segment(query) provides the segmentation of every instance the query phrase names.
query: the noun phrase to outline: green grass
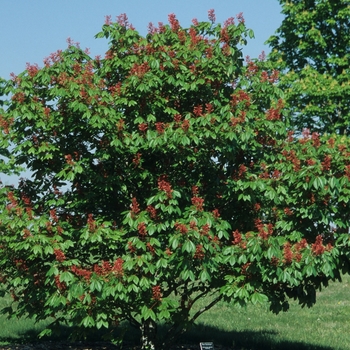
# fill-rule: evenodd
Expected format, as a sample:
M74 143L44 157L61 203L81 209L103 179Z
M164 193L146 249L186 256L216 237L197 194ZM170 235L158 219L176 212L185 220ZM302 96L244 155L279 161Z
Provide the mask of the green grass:
M350 285L350 277L346 275L342 283L332 283L329 287L318 293L317 304L310 309L300 307L296 303L292 303L288 312L275 315L268 311L268 305L249 306L245 308L240 308L221 303L211 310L201 316L192 330L179 341L184 342L198 343L202 341L212 341L216 344L228 346L234 346L238 350L305 350L309 349L320 350L345 350L350 349L350 301L349 297ZM17 342L25 342L33 339L43 327L44 323L34 325L32 321L25 319L7 320L4 316L0 316L0 345ZM0 300L0 308L10 301L5 298ZM137 338L131 333L127 338Z
M345 276L342 283L333 283L327 288L318 293L316 305L311 308L302 308L295 302L291 302L291 306L288 312L275 315L270 312L267 305L250 305L246 308L241 308L230 306L224 303L218 305L207 314L203 314L198 320L197 325L190 334L193 340L212 341L230 346L234 345L238 349L271 350L269 349L287 350L291 349L296 350L316 349L321 350L332 349L343 350L350 349L350 276Z

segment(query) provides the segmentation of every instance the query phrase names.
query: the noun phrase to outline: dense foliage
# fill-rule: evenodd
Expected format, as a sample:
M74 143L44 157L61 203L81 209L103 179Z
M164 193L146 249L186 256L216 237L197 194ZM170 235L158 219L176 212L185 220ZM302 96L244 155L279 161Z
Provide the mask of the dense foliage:
M269 58L273 61L276 68L284 73L281 80L282 88L286 91L288 104L293 114L293 122L299 129L308 128L314 131L332 133L336 132L342 134L349 133L350 117L349 101L350 97L350 62L350 0L279 0L285 17L275 35L271 36L268 42L272 50Z
M97 37L109 38L109 49L104 57L92 58L72 42L65 51L50 54L43 68L30 64L25 71L6 83L5 90L10 99L1 110L1 149L12 151L1 165L9 174L22 166L30 170L32 177L20 180L19 186L1 186L0 274L4 291L12 294L15 304L4 311L21 316L28 315L38 320L54 316L53 327L61 322L81 328L114 328L125 319L141 329L143 349L155 347L155 325L161 321L169 325L168 335L156 345L163 347L221 299L238 303L269 301L274 312L288 309L288 297L297 298L303 306L315 303L315 290L348 269L349 237L346 233L349 222L350 142L339 136L327 138L305 132L299 140L287 128L282 91L276 87L279 72L264 70L265 62L248 60L244 65L239 47L252 32L246 29L242 15L227 20L223 25L215 23L215 13L209 10L209 22L194 21L189 28L182 28L174 15L169 15L169 25L149 26L149 32L144 38L129 24L125 15L119 16L114 24L109 17ZM197 301L210 296L206 307L197 309Z

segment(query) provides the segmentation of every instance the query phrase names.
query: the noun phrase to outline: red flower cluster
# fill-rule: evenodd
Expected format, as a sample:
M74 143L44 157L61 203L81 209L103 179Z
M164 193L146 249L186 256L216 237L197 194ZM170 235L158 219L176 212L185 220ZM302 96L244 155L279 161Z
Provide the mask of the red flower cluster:
M88 270L79 268L77 266L73 265L71 268L71 270L75 275L79 277L83 277L87 282L89 282L91 277L92 272Z
M198 105L194 107L193 110L193 114L197 117L202 116L203 114L203 107L200 105Z
M59 249L54 249L54 253L57 261L61 263L61 262L65 261L66 258L64 253Z
M204 259L205 255L203 248L204 247L200 244L199 243L196 247L196 249L195 253L193 257L195 259L201 260Z
M124 27L128 27L128 26L130 27L128 22L128 18L126 14L124 13L123 13L118 16L117 17L117 23L122 26Z
M250 96L245 91L241 90L238 91L238 92L232 95L231 104L231 106L237 106L240 102L244 102L245 107L249 108L251 101Z
M170 24L171 28L171 29L173 32L177 32L180 28L180 26L179 22L176 17L174 13L168 15L168 20Z
M290 208L286 207L288 208L284 208L284 213L288 216L294 215L293 214L293 212Z
M26 69L30 77L33 77L38 73L39 69L38 65L37 64L31 65L30 63L26 63Z
M57 275L54 277L56 286L60 291L63 291L67 289L66 283L65 282L61 282L60 279L60 275Z
M167 176L165 175L161 175L158 179L158 189L165 192L166 193L168 198L170 199L172 198L172 194L173 190L172 191L171 185L167 180Z
M326 155L323 162L321 162L322 167L322 171L328 171L330 170L332 157L330 155Z
M5 132L3 133L7 134L9 133L9 129L10 127L13 123L14 119L12 118L8 120L4 119L4 117L0 115L0 128Z
M283 150L282 153L283 156L285 156L285 158L293 164L293 167L294 171L299 171L300 169L300 160L297 158L296 153L294 150L289 151L285 150Z
M130 75L135 75L140 78L142 78L150 69L148 62L144 62L141 64L135 63L131 69L130 71Z
M216 17L214 9L210 9L209 11L208 9L208 18L213 24L216 20Z
M122 258L118 258L114 263L112 270L115 274L118 277L122 277L124 275L123 266L124 260Z
M327 249L323 244L323 240L321 235L318 235L316 238L316 239L315 243L312 244L311 249L314 255L321 255L327 250L329 250L333 247L329 244L327 247Z
M133 214L138 214L140 212L139 205L136 198L134 196L132 199L132 204L130 206L132 215Z
M155 208L156 207L151 206L153 205L148 205L146 209L146 210L149 214L152 219L157 219L157 212Z
M188 232L188 229L186 225L181 223L176 222L174 225L175 229L180 232L180 233L185 234Z
M245 21L245 20L243 16L243 12L241 12L236 15L236 16L239 22L240 23L244 23Z
M263 224L261 220L260 219L256 219L255 221L255 225L258 230L258 236L265 240L270 236L272 235L273 231L273 226L271 223L267 224Z
M291 264L293 260L293 253L292 251L290 242L288 242L284 244L283 253L284 259L284 263L287 264Z
M346 165L345 168L345 175L348 179L349 181L350 179L350 165Z
M203 209L204 199L196 196L195 196L191 198L192 203L198 211L203 211Z
M182 124L181 129L182 127L183 131L187 132L189 129L190 125L189 120L185 119Z
M90 212L90 214L88 214L88 218L87 222L88 226L90 232L95 232L95 231L97 227L95 220L94 221L93 216Z
M200 235L206 236L208 235L210 230L210 226L209 224L205 224L202 228L200 232L202 234Z
M220 216L219 210L217 209L215 209L212 211L214 218L218 219Z
M147 234L146 224L143 222L142 222L138 224L138 230L139 234L141 237L145 237Z
M148 124L146 123L140 123L138 127L141 132L143 132L147 131L148 127Z
M156 126L156 130L158 133L159 134L163 134L165 130L165 124L162 122L156 122L155 125Z
M135 156L132 161L135 165L136 168L140 163L141 157L141 153L138 152Z
M161 301L162 299L161 287L158 285L153 287L152 288L152 299L156 301Z
M236 229L233 233L233 238L234 238L232 242L233 245L236 245L241 243L242 239L241 233L237 230Z

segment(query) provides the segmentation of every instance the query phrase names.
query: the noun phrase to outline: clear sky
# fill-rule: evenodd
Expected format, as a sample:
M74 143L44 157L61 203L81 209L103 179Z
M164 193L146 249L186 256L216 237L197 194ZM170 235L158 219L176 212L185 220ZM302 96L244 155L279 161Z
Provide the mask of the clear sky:
M168 14L175 13L181 24L186 27L190 25L193 18L200 20L207 20L207 10L214 8L218 23L243 11L247 27L253 29L255 33L255 39L249 41L243 53L252 57L258 57L262 50L268 53L268 48L262 44L277 29L283 18L278 0L55 0L7 0L0 1L0 76L6 79L10 77L11 72L18 74L24 70L27 62L41 66L45 57L59 49L65 49L67 45L66 41L68 37L81 44L81 48L90 48L91 55L104 55L107 47L106 42L102 39L95 39L94 35L99 32L104 22L106 15L111 15L113 20L122 13L126 13L130 21L141 34L146 34L148 23L168 22Z

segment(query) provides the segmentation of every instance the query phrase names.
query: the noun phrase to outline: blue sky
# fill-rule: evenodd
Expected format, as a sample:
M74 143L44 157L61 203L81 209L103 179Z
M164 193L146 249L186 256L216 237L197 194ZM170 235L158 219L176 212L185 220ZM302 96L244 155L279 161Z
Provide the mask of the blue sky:
M280 13L281 8L277 0L139 0L45 0L12 0L1 2L0 21L0 76L6 79L10 77L11 72L18 74L24 70L27 62L43 66L43 59L53 52L67 47L66 39L69 37L80 44L82 48L90 48L91 55L104 55L107 45L103 39L94 39L94 35L101 30L106 15L111 15L113 21L120 13L126 13L130 21L141 34L146 34L148 22L156 23L160 22L167 23L168 14L175 13L181 24L186 27L190 25L193 18L200 20L207 20L207 10L214 8L218 23L243 11L247 27L254 30L256 38L248 42L248 46L243 50L244 54L253 57L258 57L262 50L268 53L268 48L262 44L275 31L282 21L283 17Z

